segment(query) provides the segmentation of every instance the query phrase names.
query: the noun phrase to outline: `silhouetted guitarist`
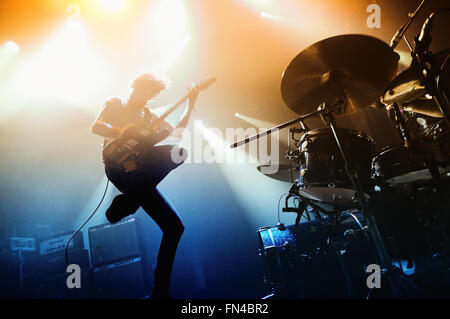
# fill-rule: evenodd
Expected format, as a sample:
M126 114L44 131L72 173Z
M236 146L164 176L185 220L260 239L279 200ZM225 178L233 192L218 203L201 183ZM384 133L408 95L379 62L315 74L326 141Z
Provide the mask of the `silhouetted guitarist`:
M104 146L117 152L116 144L123 147L125 151L136 142L144 140L136 128L141 123L153 123L153 129L148 130L151 142L143 148L139 149L137 153L129 155L118 152L119 156L104 156L105 171L108 178L123 194L116 196L106 213L107 218L112 224L127 216L134 213L141 206L162 230L163 234L158 254L152 298L169 298L169 286L173 263L178 244L184 230L184 226L177 213L156 189L157 184L172 170L181 164L173 163L171 156L172 149L178 147L174 145L155 146L153 145L171 134L174 128L162 118L159 118L145 107L148 101L153 99L162 91L167 88L167 83L152 74L144 74L135 79L132 84L132 91L127 102L114 98L106 102L103 109L92 126L92 132L106 138ZM185 128L192 112L199 90L193 86L186 96L188 100L187 112L175 128ZM186 151L182 149L175 149L181 153Z

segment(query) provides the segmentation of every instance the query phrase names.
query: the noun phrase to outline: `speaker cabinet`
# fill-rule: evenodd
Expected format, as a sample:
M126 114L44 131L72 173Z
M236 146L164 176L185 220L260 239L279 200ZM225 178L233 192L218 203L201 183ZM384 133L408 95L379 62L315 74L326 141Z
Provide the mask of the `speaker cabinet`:
M95 289L95 298L102 298L113 299L117 298L124 299L133 299L142 298L149 295L149 290L150 284L145 274L142 258L140 256L129 259L93 268L93 281Z
M141 255L142 252L139 244L137 230L136 220L133 216L132 218L128 218L116 224L105 224L96 226L89 228L89 240L92 266L97 267L117 262L121 260L128 259Z

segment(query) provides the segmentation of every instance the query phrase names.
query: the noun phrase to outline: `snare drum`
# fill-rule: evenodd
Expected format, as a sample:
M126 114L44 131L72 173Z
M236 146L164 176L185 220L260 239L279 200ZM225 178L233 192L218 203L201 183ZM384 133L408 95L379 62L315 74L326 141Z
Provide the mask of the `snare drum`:
M410 147L400 146L390 146L382 150L372 161L372 175L375 180L391 186L412 185L419 185L429 183L433 178L430 168L434 169L437 176L444 178L450 175L450 133L443 119L432 118L424 115L406 113L406 125L412 139Z
M330 128L311 130L303 135L300 141L300 169L298 182L300 195L314 201L331 204L332 207L342 207L349 203L353 202L356 192L351 181L346 172L343 159L332 132ZM375 148L375 144L372 139L362 132L340 128L338 131L341 142L346 152L350 166L356 168L362 187L366 192L369 190L371 161Z

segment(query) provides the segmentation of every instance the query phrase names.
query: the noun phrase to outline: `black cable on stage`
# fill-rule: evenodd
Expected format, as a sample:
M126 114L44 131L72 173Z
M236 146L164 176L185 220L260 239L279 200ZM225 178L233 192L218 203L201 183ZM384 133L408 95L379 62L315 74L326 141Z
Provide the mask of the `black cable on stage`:
M75 231L69 239L66 245L65 250L65 256L66 266L67 268L69 264L68 251L68 250L70 243L75 236L89 221L95 214L101 205L104 199L108 189L109 182L108 178L105 189L105 190L101 199L99 203L95 209L85 222Z

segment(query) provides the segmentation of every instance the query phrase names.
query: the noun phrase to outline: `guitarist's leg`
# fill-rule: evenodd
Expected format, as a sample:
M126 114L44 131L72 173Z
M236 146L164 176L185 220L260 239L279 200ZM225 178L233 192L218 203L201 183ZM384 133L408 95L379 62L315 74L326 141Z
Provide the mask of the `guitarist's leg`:
M141 205L144 209L155 221L161 229L163 233L162 239L157 259L157 266L155 272L155 280L152 295L153 298L169 298L169 287L173 264L178 244L184 230L184 226L175 210L171 206L161 195L155 188L146 197L145 199L141 201Z
M145 177L143 177L146 181L155 186L161 182L171 171L175 169L183 163L187 156L187 151L183 148L181 148L176 145L162 145L158 146L155 146L147 153L142 156L142 160L141 164L140 173ZM172 159L172 153L176 154ZM177 162L173 161L176 160Z
M106 212L106 216L109 222L113 224L118 222L125 217L135 213L140 206L140 203L139 199L132 196L128 194L120 194L115 197Z
M130 174L125 173L118 169L111 167L106 166L105 171L108 178L118 190L124 194L117 195L113 200L110 206L106 212L106 216L109 222L113 224L119 221L125 217L130 215L136 212L140 205L140 201L139 197L133 195L135 191L132 187L137 184L135 181L136 179Z

